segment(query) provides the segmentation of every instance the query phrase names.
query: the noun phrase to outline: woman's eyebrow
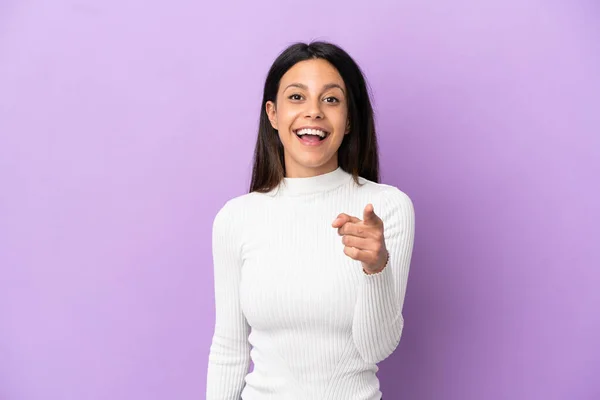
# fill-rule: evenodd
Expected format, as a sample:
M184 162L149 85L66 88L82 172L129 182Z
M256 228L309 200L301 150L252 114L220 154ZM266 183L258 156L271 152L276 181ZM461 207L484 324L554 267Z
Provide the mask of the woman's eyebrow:
M340 89L345 95L345 91L344 90L339 84L335 83L331 83L324 85L323 90L324 91L334 88L337 88Z
M337 88L339 89L345 94L344 90L339 84L335 83L330 83L325 85L324 85L322 90L325 91L333 88ZM291 87L296 87L304 90L308 90L307 86L301 83L290 83L284 90L284 91Z
M291 87L296 87L304 90L308 90L308 87L306 85L299 83L290 83L284 90L284 91Z

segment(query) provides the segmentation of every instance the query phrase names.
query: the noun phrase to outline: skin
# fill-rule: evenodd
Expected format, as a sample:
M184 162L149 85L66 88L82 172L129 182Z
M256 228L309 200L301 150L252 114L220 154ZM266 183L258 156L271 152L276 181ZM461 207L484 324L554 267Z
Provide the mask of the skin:
M363 212L363 220L344 213L340 214L333 222L331 226L338 229L338 234L342 236L342 243L345 245L344 252L347 256L355 260L361 261L364 272L369 275L381 272L387 266L388 252L385 245L384 234L384 225L382 220L376 215L372 204L367 204Z
M335 67L325 60L319 59L312 59L297 63L284 74L280 82L276 102L266 102L265 109L271 124L277 130L284 149L284 157L286 176L292 178L316 176L331 172L338 168L338 151L345 135L349 133L348 106L344 81ZM342 213L333 221L332 227L337 229L344 245L344 252L348 257L360 261L366 274L378 273L386 267L388 255L384 240L382 220L375 214L371 203L364 208L363 219ZM305 126L317 127L330 134L320 146L307 146L300 142L294 131Z

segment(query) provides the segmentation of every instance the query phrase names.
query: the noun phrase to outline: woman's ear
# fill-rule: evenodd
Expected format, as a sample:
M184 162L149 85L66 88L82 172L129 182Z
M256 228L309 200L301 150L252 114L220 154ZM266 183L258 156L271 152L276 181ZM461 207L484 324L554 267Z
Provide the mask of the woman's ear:
M351 120L347 119L346 128L345 134L348 134L350 131L350 121Z
M273 128L276 130L278 129L276 108L275 103L271 101L267 101L265 107L266 112L270 122Z

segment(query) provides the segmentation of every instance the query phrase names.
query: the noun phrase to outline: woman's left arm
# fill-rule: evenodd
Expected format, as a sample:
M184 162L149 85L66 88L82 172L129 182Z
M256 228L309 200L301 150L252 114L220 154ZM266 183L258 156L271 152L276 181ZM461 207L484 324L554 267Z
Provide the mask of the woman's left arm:
M383 198L380 204L380 217L383 222L383 235L389 258L386 265L380 272L369 274L365 271L359 290L354 315L352 330L355 344L363 359L368 362L377 363L390 356L399 344L404 324L402 312L414 242L415 222L414 206L410 198L403 192L394 188L382 193Z

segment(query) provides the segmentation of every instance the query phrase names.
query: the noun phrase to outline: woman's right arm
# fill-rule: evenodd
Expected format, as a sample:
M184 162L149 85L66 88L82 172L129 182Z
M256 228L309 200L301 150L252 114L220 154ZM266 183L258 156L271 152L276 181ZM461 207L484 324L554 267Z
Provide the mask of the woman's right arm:
M217 214L213 222L212 239L212 248L214 268L214 282L216 315L214 331L208 362L206 400L239 400L244 385L244 379L249 370L250 360L250 346L247 340L250 328L242 312L239 295L241 264L241 243L238 236L239 232L228 203Z

